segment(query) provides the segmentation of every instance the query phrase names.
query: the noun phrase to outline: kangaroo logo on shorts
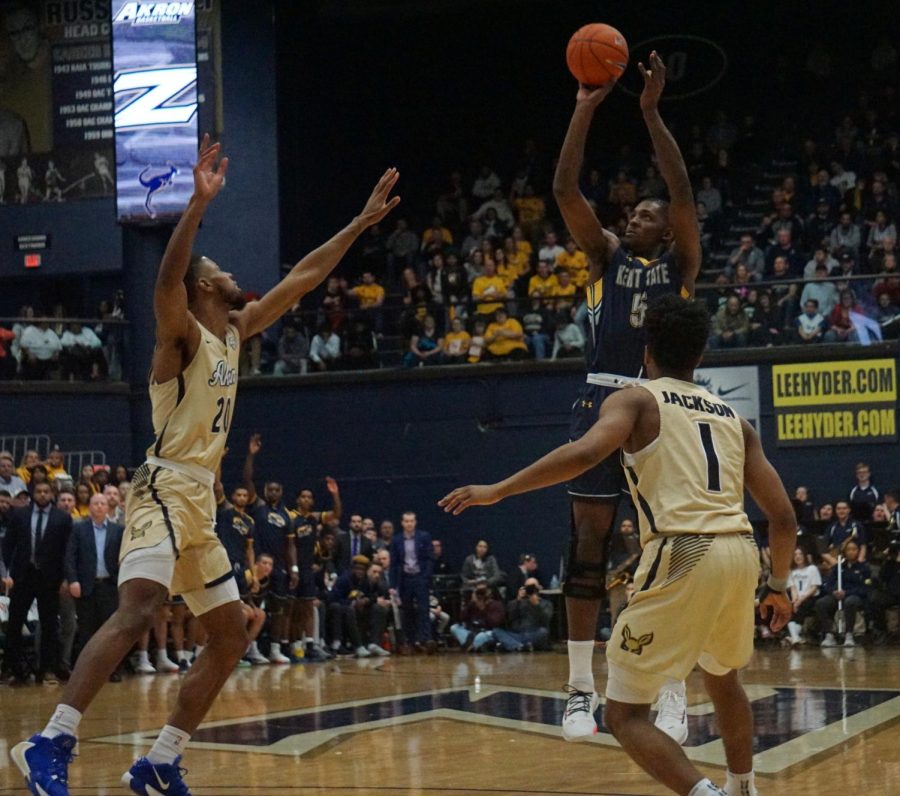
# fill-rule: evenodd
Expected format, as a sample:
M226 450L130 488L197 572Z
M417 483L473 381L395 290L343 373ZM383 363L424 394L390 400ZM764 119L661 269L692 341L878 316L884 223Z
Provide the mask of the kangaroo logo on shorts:
M644 647L648 646L652 643L654 636L653 632L637 637L633 636L627 623L622 632L623 639L620 648L624 651L633 653L637 655L641 655Z
M147 531L152 525L154 521L150 520L139 527L132 527L130 534L131 541L134 541L145 536Z

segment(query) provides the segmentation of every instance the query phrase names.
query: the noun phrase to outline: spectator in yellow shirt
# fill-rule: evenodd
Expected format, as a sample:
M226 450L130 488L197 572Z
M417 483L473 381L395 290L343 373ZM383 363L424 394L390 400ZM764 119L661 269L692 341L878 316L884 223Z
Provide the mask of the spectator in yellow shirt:
M89 516L89 506L90 500L93 494L92 487L90 484L80 481L75 486L75 494L76 500L75 505L71 511L72 518L82 519Z
M58 478L69 478L64 465L64 457L58 445L54 447L49 453L45 466L47 470L48 479L52 484Z
M557 256L557 265L569 271L575 284L580 286L587 282L589 265L587 258L584 252L578 248L574 238L571 237L567 239L564 252ZM582 278L580 272L585 272Z
M27 450L24 454L19 467L16 469L16 473L23 482L27 485L31 482L31 470L40 462L39 453L35 450Z
M518 222L527 236L531 236L536 228L542 223L546 215L546 206L544 200L536 195L532 185L526 184L523 196L512 201L516 210Z
M488 326L484 339L492 359L523 359L527 354L527 347L524 341L524 331L518 320L509 317L505 309L501 307L495 314L495 321Z
M527 239L521 226L517 226L513 228L512 235L518 250L524 254L529 258L529 263L534 250L531 242Z
M374 274L369 271L362 273L362 283L350 290L350 291L359 303L359 307L364 310L379 307L383 304L385 296L385 291L383 287L376 282Z
M473 364L480 362L485 352L485 336L486 324L484 320L480 319L476 319L474 323L472 336L469 344L467 362Z
M520 275L518 268L513 264L508 261L505 250L497 247L494 254L494 259L497 275L503 279L507 290L507 297L514 297L513 288L514 284Z
M558 281L555 275L551 273L550 264L546 261L541 261L538 265L538 272L530 278L528 285L528 295L533 298L537 298L546 300L553 297L558 286Z
M513 237L506 237L504 244L504 251L507 262L515 266L518 276L522 276L530 271L530 259L528 254L518 248Z
M502 307L501 300L506 298L507 289L504 281L496 272L496 267L493 260L484 262L483 274L475 279L472 285L472 298L476 303L476 314L484 316L490 315Z
M557 279L557 285L553 291L553 295L556 299L555 308L557 312L567 312L574 304L576 292L576 287L569 272L562 268L557 271L556 277Z
M461 319L457 317L452 320L451 325L451 330L443 339L444 361L449 364L462 364L467 361L472 338L463 326Z

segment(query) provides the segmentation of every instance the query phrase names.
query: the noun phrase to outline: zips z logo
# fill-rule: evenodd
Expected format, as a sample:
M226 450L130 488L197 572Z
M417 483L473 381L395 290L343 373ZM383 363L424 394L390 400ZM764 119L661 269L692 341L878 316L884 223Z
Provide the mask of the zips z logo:
M197 76L196 64L157 68L121 71L115 75L114 92L116 102L115 127L118 131L150 127L182 126L188 123L197 112L196 84Z

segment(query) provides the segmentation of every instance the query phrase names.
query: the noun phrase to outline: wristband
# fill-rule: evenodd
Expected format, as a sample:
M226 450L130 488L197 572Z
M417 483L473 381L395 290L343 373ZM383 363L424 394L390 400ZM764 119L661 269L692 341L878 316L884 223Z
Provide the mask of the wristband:
M776 578L771 573L768 577L766 584L768 588L772 591L783 593L787 590L789 579L787 578Z
M299 569L298 565L292 565L291 567L291 571L294 575L299 573Z

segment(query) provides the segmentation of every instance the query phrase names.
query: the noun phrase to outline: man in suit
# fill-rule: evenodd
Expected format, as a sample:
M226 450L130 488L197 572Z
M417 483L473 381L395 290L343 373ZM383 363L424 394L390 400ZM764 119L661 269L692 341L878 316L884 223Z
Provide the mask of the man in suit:
M374 553L373 545L370 539L364 535L362 515L355 514L350 517L349 532L340 534L337 539L338 549L337 563L338 573L344 573L350 569L352 559L358 556L364 556L371 561Z
M66 548L72 527L72 518L52 505L52 490L49 483L39 483L34 488L31 506L15 509L10 514L9 529L3 541L3 556L13 583L11 595L5 658L9 661L18 680L26 676L22 646L22 629L32 602L37 599L41 629L40 660L37 676L38 682L54 677L64 680L69 676L58 663L59 641L58 624L59 592L64 576L64 561Z
M414 512L405 512L402 516L402 534L393 537L391 548L391 593L398 595L405 615L403 621L407 642L413 641L416 649L432 653L437 648L432 638L429 611L429 596L433 567L433 548L430 534L417 529L417 518Z
M74 523L67 547L65 561L65 576L69 584L69 592L74 599L78 619L79 649L83 648L94 634L115 611L118 605L117 577L118 573L118 558L124 526L109 520L109 501L102 492L91 496L89 507L89 517ZM116 681L121 678L115 673L112 678Z

